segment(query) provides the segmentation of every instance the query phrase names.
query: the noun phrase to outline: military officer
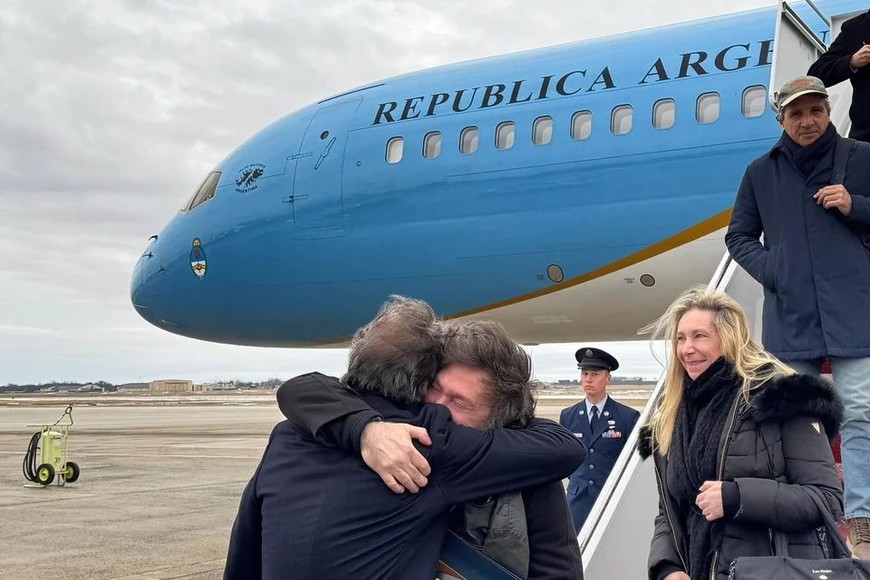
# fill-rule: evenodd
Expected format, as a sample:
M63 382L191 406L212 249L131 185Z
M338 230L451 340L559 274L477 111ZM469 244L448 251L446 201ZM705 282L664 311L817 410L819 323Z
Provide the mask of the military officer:
M575 357L581 370L582 385L586 398L582 401L561 411L560 424L573 432L588 450L586 460L570 477L567 493L569 506L576 531L579 532L639 416L639 412L610 398L607 393L607 387L611 379L611 372L617 369L619 364L616 358L601 349L590 347L583 347L576 351Z

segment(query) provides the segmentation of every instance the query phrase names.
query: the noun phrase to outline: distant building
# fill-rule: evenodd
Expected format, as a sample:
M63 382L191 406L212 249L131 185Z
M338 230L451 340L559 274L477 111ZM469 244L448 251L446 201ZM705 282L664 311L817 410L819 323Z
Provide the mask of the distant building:
M118 386L118 391L147 391L150 387L149 383L125 383Z
M103 392L104 388L101 386L94 383L88 383L77 388L76 390L79 392Z
M167 379L149 382L148 391L151 393L185 393L194 392L194 385L192 381L188 380L180 380Z
M239 388L234 382L230 381L217 381L219 382L209 383L204 385L204 390L213 391L224 391L235 390Z

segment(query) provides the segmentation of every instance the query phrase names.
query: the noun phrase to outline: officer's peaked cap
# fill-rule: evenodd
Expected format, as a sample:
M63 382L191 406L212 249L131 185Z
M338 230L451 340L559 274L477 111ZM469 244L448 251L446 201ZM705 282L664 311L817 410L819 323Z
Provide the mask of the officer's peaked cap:
M618 369L619 363L615 357L603 350L592 347L582 347L576 351L575 356L579 369L593 368L611 371Z

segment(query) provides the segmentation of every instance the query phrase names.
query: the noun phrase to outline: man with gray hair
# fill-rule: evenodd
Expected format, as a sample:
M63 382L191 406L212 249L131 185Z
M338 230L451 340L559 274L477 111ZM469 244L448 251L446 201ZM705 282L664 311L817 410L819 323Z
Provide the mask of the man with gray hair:
M785 84L777 94L778 119L784 131L774 148L749 164L740 186L725 241L733 258L764 287L762 338L765 348L798 371L818 375L826 357L831 363L835 386L845 405L844 421L840 429L845 483L846 514L854 553L859 559L870 560L870 469L864 455L870 447L870 310L867 299L870 294L870 144L840 137L830 120L830 104L825 86L817 77L799 77Z
M315 373L293 379L321 397L314 406L326 410L343 408L349 411L342 421L330 421L308 433L286 421L275 427L259 467L244 492L231 537L225 579L280 578L291 572L294 578L434 578L451 505L565 478L581 462L585 454L572 434L550 421L529 419L524 429L473 429L454 423L446 406L420 403L432 390L483 427L496 406L487 391L493 378L484 370L459 362L443 367L444 332L431 309L423 302L396 297L386 304L376 318L354 335L345 383L356 390L368 407L357 409L333 394L334 379ZM418 493L392 493L356 454L365 451L373 434L387 422L407 423L399 428L424 443L419 452L432 473ZM519 418L533 409L529 382L519 387L505 410ZM454 387L459 380L474 386L459 394Z

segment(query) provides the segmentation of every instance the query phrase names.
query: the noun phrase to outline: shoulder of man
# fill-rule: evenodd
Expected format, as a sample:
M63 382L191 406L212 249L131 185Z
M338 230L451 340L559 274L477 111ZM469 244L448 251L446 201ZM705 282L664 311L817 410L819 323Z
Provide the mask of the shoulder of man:
M417 408L414 417L410 422L414 424L425 428L430 432L430 436L440 433L443 434L449 429L456 425L452 420L449 410L445 406L436 404L422 404Z
M323 384L328 383L337 384L341 384L340 380L335 377L326 375L315 371L296 376L284 382L284 385L293 385L313 383L314 384Z
M775 153L776 151L778 154L779 142L769 150L760 156L752 160L746 167L744 179L748 177L751 179L757 178L760 174L764 174L771 171L776 164Z
M854 155L856 154L862 156L870 156L870 142L866 142L857 140L853 140L852 153Z
M861 176L862 180L870 176L870 143L856 140L850 138L851 143L846 174L849 175L856 173ZM857 192L866 195L870 194L870 192Z
M566 419L577 416L580 410L586 409L585 408L586 401L585 398L578 402L568 407L562 409L560 413L560 418L564 418Z
M775 162L775 158L779 153L780 145L779 142L769 150L749 163L748 169L753 170L762 168L767 164Z
M634 413L638 413L633 408L623 403L621 403L609 395L609 399L615 407L625 412Z
M861 29L861 27L866 26L870 27L870 10L857 16L847 20L841 25L841 33L850 33Z

